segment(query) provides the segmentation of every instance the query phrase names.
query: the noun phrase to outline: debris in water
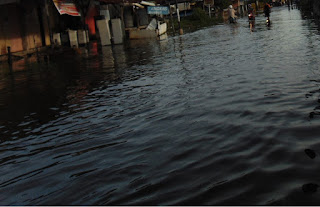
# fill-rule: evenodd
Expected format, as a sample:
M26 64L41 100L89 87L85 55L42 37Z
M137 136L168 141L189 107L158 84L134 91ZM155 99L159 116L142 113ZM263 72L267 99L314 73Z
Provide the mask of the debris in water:
M305 183L302 187L303 192L306 193L314 193L318 190L316 189L320 186L318 184L310 183L306 184Z
M305 149L305 153L312 159L314 159L316 156L316 154L313 150L309 149Z

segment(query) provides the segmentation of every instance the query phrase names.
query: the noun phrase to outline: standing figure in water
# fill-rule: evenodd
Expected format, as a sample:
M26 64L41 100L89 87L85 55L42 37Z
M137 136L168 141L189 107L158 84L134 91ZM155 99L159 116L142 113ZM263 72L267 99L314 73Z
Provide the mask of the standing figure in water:
M236 23L236 17L238 16L235 15L235 11L232 6L233 5L229 5L229 22L232 23Z
M264 13L266 18L267 16L267 18L266 22L269 27L270 25L270 19L271 7L267 2L264 7Z

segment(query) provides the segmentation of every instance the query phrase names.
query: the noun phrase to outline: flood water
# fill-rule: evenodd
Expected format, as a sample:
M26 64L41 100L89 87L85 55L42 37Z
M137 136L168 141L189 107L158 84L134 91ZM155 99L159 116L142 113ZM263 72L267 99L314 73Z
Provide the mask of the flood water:
M51 57L48 64L25 63L24 69L15 72L13 76L2 76L0 84L0 205L260 205L264 204L295 205L320 204L320 191L307 191L302 187L309 183L320 184L320 157L311 160L304 152L309 148L320 154L320 58L320 38L318 28L312 20L304 19L299 10L289 10L285 7L273 8L271 15L272 27L267 27L263 15L257 16L254 31L250 31L246 18L239 19L236 25L225 24L214 26L181 36L170 37L163 41L132 41L126 45L98 48L93 44L89 54L77 56L70 52Z

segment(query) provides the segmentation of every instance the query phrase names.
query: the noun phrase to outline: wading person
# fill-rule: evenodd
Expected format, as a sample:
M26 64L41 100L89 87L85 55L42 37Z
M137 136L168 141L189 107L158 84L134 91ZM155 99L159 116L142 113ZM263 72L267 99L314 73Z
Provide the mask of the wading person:
M266 22L269 27L270 25L270 17L271 7L267 2L264 7L264 13L266 18L267 16L267 18Z
M251 5L252 4L248 4L248 17L249 21L255 20L254 10L253 9Z
M267 17L269 20L271 9L271 7L267 2L264 7L264 11L265 17Z
M229 7L229 22L232 23L236 23L236 17L238 16L235 15L235 11L232 6L231 4Z

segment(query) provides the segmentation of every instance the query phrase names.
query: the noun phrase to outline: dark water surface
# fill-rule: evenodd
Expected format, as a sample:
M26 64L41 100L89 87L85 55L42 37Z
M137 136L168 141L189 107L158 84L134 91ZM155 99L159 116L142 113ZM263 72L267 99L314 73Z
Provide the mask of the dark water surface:
M133 41L126 46L107 47L91 51L88 57L77 57L70 53L63 54L64 60L52 57L48 66L27 64L27 70L16 72L13 77L5 76L0 81L0 205L187 205L203 205L320 204L320 192L304 191L303 185L310 183L320 184L320 158L310 159L303 151L308 148L320 153L320 102L320 38L318 29L312 20L303 19L299 11L283 7L274 9L271 15L272 27L266 28L264 16L257 17L255 31L251 33L246 19L240 19L237 25L219 25L163 41Z

